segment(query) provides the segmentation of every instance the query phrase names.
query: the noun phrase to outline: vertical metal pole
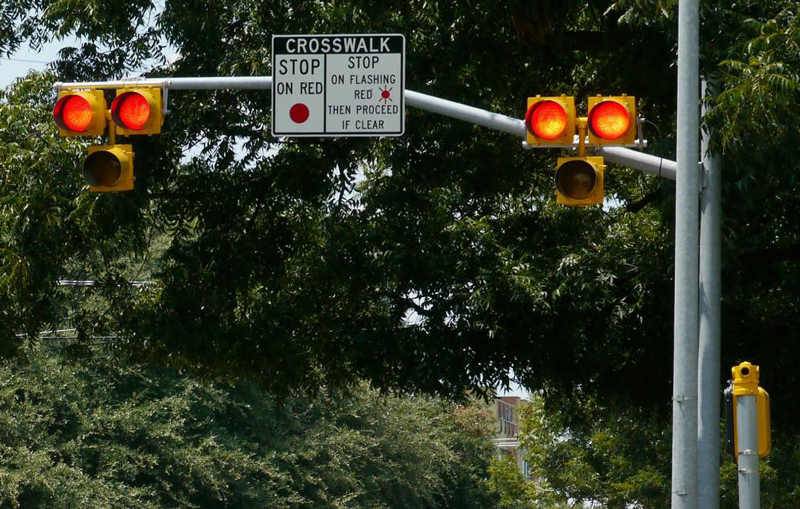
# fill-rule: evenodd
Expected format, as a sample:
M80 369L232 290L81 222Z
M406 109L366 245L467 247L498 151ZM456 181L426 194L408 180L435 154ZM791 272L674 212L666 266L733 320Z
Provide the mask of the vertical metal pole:
M720 471L720 421L721 317L720 307L721 295L721 170L719 160L708 151L710 132L703 132L701 144L701 154L705 176L705 187L702 192L701 201L699 272L700 276L699 306L698 426L698 509L719 509ZM707 82L703 82L702 97L706 96ZM713 83L709 89L713 95Z
M760 491L757 416L757 397L753 395L741 395L736 397L736 416L738 449L737 453L738 463L739 509L760 509Z
M697 389L698 349L698 303L699 283L698 260L699 224L699 185L700 181L699 160L699 11L698 0L679 0L678 53L677 138L675 273L673 399L672 478L671 501L673 509L697 509L697 432L698 428Z

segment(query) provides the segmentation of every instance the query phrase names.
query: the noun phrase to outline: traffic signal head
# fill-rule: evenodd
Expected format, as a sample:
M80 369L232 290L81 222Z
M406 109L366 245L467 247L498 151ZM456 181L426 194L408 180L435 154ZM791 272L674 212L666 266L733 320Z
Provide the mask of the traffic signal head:
M562 96L558 97L537 97L528 97L528 107L525 119L525 123L527 131L527 141L528 145L572 146L576 129L576 117L573 97Z
M66 137L85 136L98 136L104 133L106 125L106 103L102 90L91 90L89 91L65 91L59 92L57 101L53 110L53 118L59 129L59 134Z
M88 154L83 166L83 174L86 180L90 185L90 190L97 192L124 191L133 190L133 150L131 145L112 145L108 146L97 146L89 147Z
M557 203L573 206L588 206L602 203L603 198L604 162L602 157L570 157L558 159L555 177L556 187Z
M772 447L771 431L770 398L766 390L759 386L759 367L748 362L744 362L732 368L733 379L730 383L729 387L724 390L725 412L725 435L726 449L733 455L734 461L738 461L738 456L740 452L738 448L738 412L740 408L737 402L737 398L744 397L756 397L756 420L758 453L760 458L764 458L771 453Z
M117 90L117 95L111 105L111 117L117 127L117 133L121 135L148 135L160 133L163 120L161 90L156 88L145 88L133 89L129 88Z
M626 145L635 143L637 132L637 123L635 98L626 95L606 97L602 96L590 97L588 104L588 115L587 119L589 140L589 145Z

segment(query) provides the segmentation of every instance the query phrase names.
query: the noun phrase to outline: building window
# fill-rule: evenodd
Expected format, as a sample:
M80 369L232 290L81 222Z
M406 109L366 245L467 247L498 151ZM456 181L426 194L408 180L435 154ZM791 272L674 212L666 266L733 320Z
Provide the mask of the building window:
M531 479L532 476L530 466L527 460L523 460L523 474L526 478Z

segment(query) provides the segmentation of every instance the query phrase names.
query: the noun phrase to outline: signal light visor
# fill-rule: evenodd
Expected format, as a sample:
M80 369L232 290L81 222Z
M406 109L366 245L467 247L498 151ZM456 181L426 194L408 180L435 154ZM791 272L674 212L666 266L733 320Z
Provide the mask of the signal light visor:
M631 123L630 113L626 107L617 101L607 100L598 103L590 111L588 117L588 125L591 132L597 137L608 140L615 140L620 138L627 133Z
M565 107L553 100L546 100L535 103L528 111L526 117L526 124L529 130L538 137L547 140L554 140L560 137L566 129L568 124L568 115Z

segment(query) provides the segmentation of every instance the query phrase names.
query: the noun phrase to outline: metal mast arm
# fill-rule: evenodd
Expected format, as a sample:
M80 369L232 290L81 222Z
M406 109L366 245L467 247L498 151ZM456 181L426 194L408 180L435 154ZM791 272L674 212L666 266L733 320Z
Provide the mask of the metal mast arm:
M53 87L57 90L72 89L110 89L130 87L159 87L165 90L200 90L245 89L251 90L272 89L272 77L190 77L168 78L128 78L120 80L97 82L81 82L55 83ZM405 90L406 105L510 134L525 139L526 129L523 120L515 118L410 90ZM600 147L595 150L611 162L629 167L675 181L676 162L622 147Z

